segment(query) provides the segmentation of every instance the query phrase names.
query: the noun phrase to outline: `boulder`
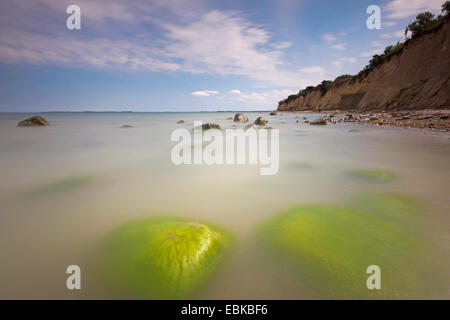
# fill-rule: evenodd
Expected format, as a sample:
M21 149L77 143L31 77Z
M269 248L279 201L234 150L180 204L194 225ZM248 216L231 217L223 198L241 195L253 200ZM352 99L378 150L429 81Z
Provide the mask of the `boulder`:
M204 224L175 219L150 219L125 225L112 233L106 242L104 264L106 281L120 293L136 298L181 298L191 294L209 279L223 256L224 250L229 246L231 238L221 231L216 230Z
M268 124L268 119L263 117L258 117L254 122L254 124L260 126L264 126Z
M425 281L421 281L423 274L423 263L428 259L426 246L421 236L406 226L381 216L381 210L385 210L391 203L381 206L374 199L378 207L373 207L376 213L358 211L350 207L325 205L301 205L284 211L269 221L262 230L262 241L271 254L292 267L311 286L329 294L330 298L346 299L351 298L363 299L370 298L413 298L421 294ZM382 290L367 290L367 267L374 264L381 266L382 278ZM394 201L394 210L399 207L409 211L409 207Z
M234 121L237 122L248 122L248 117L241 113L236 113L234 117Z
M210 123L206 123L202 125L202 130L205 131L211 129L218 129L220 130L221 128L219 124Z
M49 122L42 117L40 116L34 116L32 117L19 122L18 125L18 126L22 127L41 126L48 126L49 124Z
M327 120L323 118L318 118L320 119L317 119L308 123L311 125L327 125Z

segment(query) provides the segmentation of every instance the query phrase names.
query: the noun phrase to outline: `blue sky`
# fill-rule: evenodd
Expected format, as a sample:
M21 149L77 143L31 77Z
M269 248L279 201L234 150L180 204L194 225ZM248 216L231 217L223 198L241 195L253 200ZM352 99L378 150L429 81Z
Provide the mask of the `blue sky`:
M278 101L308 85L315 85L325 79L333 79L342 74L353 74L361 70L373 54L382 52L386 46L402 39L405 26L420 12L428 10L438 14L443 0L387 0L383 1L347 0L248 0L209 1L203 0L137 0L131 1L109 0L1 0L0 8L0 112L110 110L119 111L270 110L276 108ZM67 30L66 25L66 7L76 3L81 9L81 30ZM382 30L369 30L366 26L367 15L366 10L369 5L381 6Z

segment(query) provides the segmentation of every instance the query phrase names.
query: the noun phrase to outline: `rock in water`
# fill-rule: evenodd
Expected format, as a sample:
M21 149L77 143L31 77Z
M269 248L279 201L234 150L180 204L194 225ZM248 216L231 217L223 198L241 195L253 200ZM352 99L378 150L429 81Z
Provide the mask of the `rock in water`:
M277 111L274 111L270 112L270 115L273 116L277 115Z
M48 126L49 124L49 122L42 117L40 116L34 116L32 117L19 122L18 125L18 126L22 127L39 126Z
M267 118L262 117L259 117L255 120L254 124L257 125L261 126L263 125L267 125L268 123L268 122Z
M320 119L317 119L308 123L311 125L327 125L327 120L323 118L318 118Z
M121 128L133 128L133 126L131 125L122 125Z
M184 124L184 120L180 120L176 122L178 123L176 124Z
M153 219L129 224L113 232L107 243L105 262L107 280L120 292L124 292L137 297L160 298L179 298L190 294L207 281L222 257L224 252L230 242L230 237L203 224L179 220L159 219Z
M236 113L234 117L234 121L237 122L248 122L248 117L241 113Z
M392 222L346 207L315 205L303 205L284 211L264 226L261 240L277 259L284 260L293 267L307 283L334 298L412 298L420 295L421 289L427 285L423 280L424 264L430 258L427 254L428 248L419 235L401 224ZM368 276L366 269L372 265L378 265L381 269L381 290L368 290L366 283Z
M221 128L219 124L210 123L206 123L202 125L202 130L205 131L211 129L218 129L220 130Z

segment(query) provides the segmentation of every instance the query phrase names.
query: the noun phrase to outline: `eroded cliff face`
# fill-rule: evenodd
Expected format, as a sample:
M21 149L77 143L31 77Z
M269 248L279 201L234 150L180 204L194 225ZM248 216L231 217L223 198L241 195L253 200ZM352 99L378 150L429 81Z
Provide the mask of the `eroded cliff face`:
M332 110L353 110L357 111L374 110L409 110L432 109L450 109L450 22L448 18L442 27L434 31L407 42L402 51L382 63L361 80L355 79L350 79L339 85L334 85L322 96L319 90L310 92L305 96L301 96L287 103L281 103L278 107L279 111Z

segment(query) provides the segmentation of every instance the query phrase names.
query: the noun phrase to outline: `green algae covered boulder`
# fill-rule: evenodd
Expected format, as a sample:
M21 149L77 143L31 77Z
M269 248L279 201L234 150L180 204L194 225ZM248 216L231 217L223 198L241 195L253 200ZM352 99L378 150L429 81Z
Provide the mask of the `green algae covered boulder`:
M369 181L382 182L388 182L393 180L396 178L395 174L394 174L390 172L381 170L363 169L359 169L357 170L352 170L348 172L349 175L362 179Z
M230 244L231 238L226 233L202 224L175 219L153 219L149 220L139 221L124 226L113 232L107 241L105 260L107 282L124 295L146 298L182 298L193 293L208 280L222 258L226 249Z
M415 297L422 281L422 259L426 259L424 243L417 234L397 224L346 207L319 205L305 205L288 209L263 225L261 232L263 243L274 257L290 264L305 282L332 298L406 298ZM381 269L381 290L369 290L365 284L370 274L365 273L370 265L378 265Z

